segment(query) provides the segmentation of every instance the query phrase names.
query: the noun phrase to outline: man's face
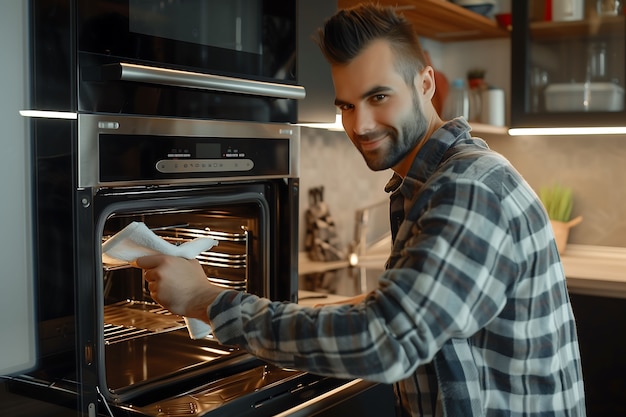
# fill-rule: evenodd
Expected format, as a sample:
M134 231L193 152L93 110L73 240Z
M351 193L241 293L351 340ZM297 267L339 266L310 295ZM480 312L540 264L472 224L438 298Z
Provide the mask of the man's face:
M419 93L422 74L418 73L412 85L407 85L404 79L394 66L393 54L386 41L374 41L347 65L332 65L332 74L336 95L336 104L341 111L344 129L353 143L363 156L369 168L375 171L396 167L407 157L424 136L428 127L428 119L424 117L422 103L424 95Z

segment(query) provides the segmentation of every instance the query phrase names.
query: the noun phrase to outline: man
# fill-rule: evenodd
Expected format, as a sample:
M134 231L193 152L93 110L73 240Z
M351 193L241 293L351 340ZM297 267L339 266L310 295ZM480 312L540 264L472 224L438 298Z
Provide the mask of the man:
M427 64L411 25L388 8L365 5L336 13L319 32L319 44L330 63L338 105L347 134L372 170L393 169L394 175L389 184L393 249L377 289L347 304L308 308L288 303L278 303L240 292L212 287L197 262L159 255L137 259L136 265L144 269L153 298L175 313L202 319L211 324L216 338L223 343L238 345L263 359L280 365L331 376L361 378L393 384L403 416L585 416L583 387L577 338L563 271L548 219L535 193L505 159L489 149L484 141L469 136L470 128L463 118L442 122L431 102L435 89L433 69Z

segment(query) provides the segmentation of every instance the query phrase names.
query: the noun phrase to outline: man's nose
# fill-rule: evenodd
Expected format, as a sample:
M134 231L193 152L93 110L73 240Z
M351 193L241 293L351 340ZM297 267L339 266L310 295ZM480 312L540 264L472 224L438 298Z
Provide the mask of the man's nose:
M374 118L372 112L363 108L356 109L353 113L352 128L353 132L358 135L363 135L368 133L375 129Z

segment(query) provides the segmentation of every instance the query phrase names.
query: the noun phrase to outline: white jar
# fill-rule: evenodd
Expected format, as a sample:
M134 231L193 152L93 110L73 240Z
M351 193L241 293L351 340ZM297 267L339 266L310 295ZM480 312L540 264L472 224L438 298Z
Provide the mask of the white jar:
M482 102L481 121L483 123L495 126L505 126L505 95L503 90L498 88L490 88L483 91L482 96Z
M584 16L584 0L552 0L552 21L571 21L582 20Z

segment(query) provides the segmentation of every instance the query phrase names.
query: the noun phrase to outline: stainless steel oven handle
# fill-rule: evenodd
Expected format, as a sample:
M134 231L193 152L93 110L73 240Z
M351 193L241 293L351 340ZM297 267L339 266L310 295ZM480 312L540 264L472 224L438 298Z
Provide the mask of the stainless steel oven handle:
M100 68L100 75L109 80L114 79L189 88L195 88L226 92L289 99L304 99L306 94L304 87L297 85L291 85L243 79L239 78L156 67L125 63L106 64Z
M360 392L376 385L376 383L359 379L355 379L339 386L329 391L316 396L309 400L305 401L294 407L274 415L274 417L304 417L312 415L322 410L328 409L331 405L336 405L342 401L346 400Z

